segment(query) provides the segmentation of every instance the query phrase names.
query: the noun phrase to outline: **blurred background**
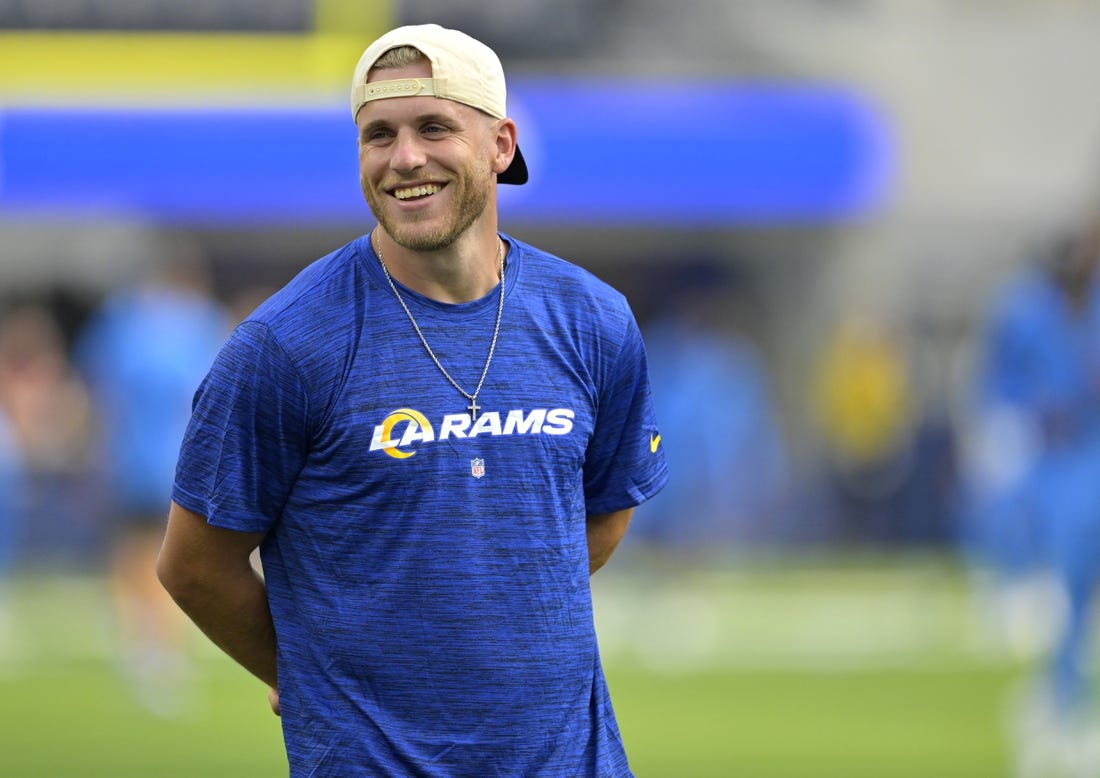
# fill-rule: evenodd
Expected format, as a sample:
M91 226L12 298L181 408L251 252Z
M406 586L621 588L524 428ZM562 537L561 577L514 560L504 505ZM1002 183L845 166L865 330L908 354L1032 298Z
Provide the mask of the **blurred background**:
M93 0L40 3L0 0L0 697L0 773L7 775L276 775L285 770L277 723L265 710L264 691L156 603L149 571L190 395L230 326L307 264L374 225L359 189L347 80L365 44L394 24L433 21L473 33L501 54L532 182L500 191L503 230L590 269L628 295L645 334L673 482L641 510L615 561L595 579L598 626L628 750L639 776L1100 776L1100 730L1093 698L1092 592L1100 563L1100 151L1100 2L1019 0L559 0L263 0Z

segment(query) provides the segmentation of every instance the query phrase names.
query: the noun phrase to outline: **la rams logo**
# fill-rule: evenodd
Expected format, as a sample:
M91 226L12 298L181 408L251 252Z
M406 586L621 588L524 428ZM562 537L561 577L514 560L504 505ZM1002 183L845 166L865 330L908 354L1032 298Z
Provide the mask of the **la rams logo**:
M395 427L400 423L405 422L410 423L406 433L410 438L409 443L413 442L411 433L415 433L416 429L422 430L431 428L430 424L424 415L413 409L403 408L395 411L388 416L381 425L376 427L370 450L381 448L392 457L399 459L404 459L414 455L416 451L403 451L398 448L399 442L393 439L392 434ZM404 435L399 441L404 441Z
M503 418L500 412L487 412L479 415L475 423L466 413L446 415L439 423L439 434L423 413L411 408L401 408L392 412L374 428L370 451L380 451L396 459L406 459L415 455L419 446L449 439L460 439L484 436L499 436L535 434L566 435L574 428L574 411L565 408L524 410L520 409L508 411ZM471 463L471 472L476 477L483 475L484 462Z

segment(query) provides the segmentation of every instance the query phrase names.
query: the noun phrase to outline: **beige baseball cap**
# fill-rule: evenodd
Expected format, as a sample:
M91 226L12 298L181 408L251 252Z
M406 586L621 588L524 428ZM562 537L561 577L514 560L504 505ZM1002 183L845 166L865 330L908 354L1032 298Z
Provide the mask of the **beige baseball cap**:
M489 47L464 33L434 24L404 26L390 31L379 38L366 49L356 66L351 87L351 110L353 121L362 105L372 100L397 97L432 96L455 101L470 106L498 119L506 117L506 88L504 72L499 58ZM366 83L368 73L380 56L390 50L402 46L411 46L421 51L431 63L432 79L409 78ZM522 184L528 181L528 171L524 158L517 147L512 163L498 178L499 183Z

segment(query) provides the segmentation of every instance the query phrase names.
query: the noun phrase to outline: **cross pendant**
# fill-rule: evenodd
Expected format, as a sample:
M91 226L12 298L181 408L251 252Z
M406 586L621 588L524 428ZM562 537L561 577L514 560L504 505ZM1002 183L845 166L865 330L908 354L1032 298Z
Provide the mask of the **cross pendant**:
M475 398L471 398L470 404L466 407L470 411L471 421L476 421L478 410L482 407L478 405Z

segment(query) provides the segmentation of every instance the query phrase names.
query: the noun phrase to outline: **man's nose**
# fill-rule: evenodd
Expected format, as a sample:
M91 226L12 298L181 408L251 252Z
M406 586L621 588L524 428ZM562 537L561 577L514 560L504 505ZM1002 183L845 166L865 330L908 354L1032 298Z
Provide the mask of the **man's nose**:
M426 156L423 146L423 140L414 133L402 131L398 133L392 148L391 168L399 172L405 172L419 168L425 164Z

